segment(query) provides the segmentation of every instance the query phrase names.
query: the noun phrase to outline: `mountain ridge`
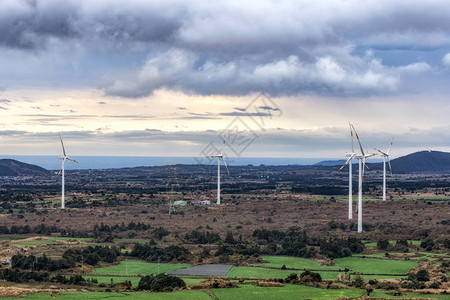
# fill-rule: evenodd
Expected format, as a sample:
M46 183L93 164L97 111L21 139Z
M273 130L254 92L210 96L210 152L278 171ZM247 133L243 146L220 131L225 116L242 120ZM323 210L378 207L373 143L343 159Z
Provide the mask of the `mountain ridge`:
M39 166L22 162L12 159L0 159L0 176L27 176L44 175L49 174L49 171Z

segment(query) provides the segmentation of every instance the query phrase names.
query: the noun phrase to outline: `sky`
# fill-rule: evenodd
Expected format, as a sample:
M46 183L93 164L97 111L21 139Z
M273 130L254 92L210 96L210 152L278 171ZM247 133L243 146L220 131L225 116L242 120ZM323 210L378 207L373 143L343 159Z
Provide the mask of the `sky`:
M223 150L230 156L253 157L343 158L351 148L349 122L353 123L367 152L377 148L386 149L394 136L393 157L428 149L450 152L450 17L450 2L443 0L417 1L412 0L274 1L212 1L24 0L0 0L0 155L60 155L58 132L63 136L67 151L74 156L90 155L133 156L204 156L221 150L223 137L228 141Z

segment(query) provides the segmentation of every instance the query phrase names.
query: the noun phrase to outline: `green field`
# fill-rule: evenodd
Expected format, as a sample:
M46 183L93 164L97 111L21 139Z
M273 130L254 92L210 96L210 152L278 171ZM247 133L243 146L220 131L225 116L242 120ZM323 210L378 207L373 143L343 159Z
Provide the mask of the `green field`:
M120 264L102 268L95 268L93 274L99 274L122 275L138 275L140 274L145 275L158 274L158 263L150 263L138 260L128 260L126 261L121 261ZM160 273L165 273L165 272L179 269L191 266L187 264L174 264L160 263Z
M59 244L59 241L64 241L83 242L90 242L93 240L90 238L81 238L61 237L55 237L53 238L40 240L30 241L18 242L17 245L24 246L24 247L28 246L39 245L54 245Z
M350 257L345 258L339 258L334 260L337 265L348 268L355 272L359 272L363 274L404 274L413 268L414 268L420 265L415 262L408 261L390 260L386 260L370 258Z
M149 239L139 239L133 238L135 239L128 238L126 239L114 239L114 243L118 244L121 243L140 243L144 244L149 242L151 240Z
M369 242L371 243L366 243L365 245L367 249L375 249L377 246L377 242ZM411 244L416 246L420 246L421 242L422 241L416 240L408 240L408 244ZM390 246L394 246L396 242L396 240L391 240L388 242L392 245Z
M37 245L54 245L58 244L58 242L52 239L47 239L49 240L44 240L26 241L17 243L15 244L21 246L25 247Z
M365 290L351 289L321 289L312 287L296 285L286 285L283 287L259 287L252 285L241 285L240 288L220 289L212 289L213 294L217 299L222 300L233 299L258 300L262 299L266 300L276 300L281 299L285 300L294 299L326 299L349 298L357 298L365 294Z
M258 263L253 266L271 267L280 268L284 265L288 268L300 269L323 270L339 270L339 266L323 266L318 263L314 261L309 259L296 257L274 256L261 256L269 263Z
M233 267L227 277L232 278L285 278L293 273L300 275L303 271L284 270L278 269L271 269L252 267ZM333 272L319 271L319 272L323 279L336 279L338 272Z
M255 300L263 299L267 300L290 299L325 299L358 298L364 295L367 291L359 289L321 289L307 286L286 284L284 287L258 287L254 285L240 285L239 288L217 289L210 290L218 300L225 300L229 299L234 300L238 299ZM110 292L65 292L52 296L40 293L32 294L19 298L3 298L6 299L48 300L54 299L71 300L111 299L124 300L130 299L141 300L147 299L169 300L204 300L211 299L207 292L190 290L178 291L180 292L162 293L124 292L120 293ZM442 299L448 299L448 295L433 295L408 293L403 296L397 297L387 294L389 291L376 290L372 293L370 298L374 299L395 298L419 298Z
M99 285L100 283L111 284L111 278L115 284L128 280L130 281L133 287L137 287L138 284L141 278L142 277L119 277L101 276L83 276L83 278L87 280L90 279L95 279L98 281Z
M112 276L114 277L108 276L83 276L84 279L96 279L100 285L100 283L111 284L111 278L113 281L113 283L119 283L128 280L131 282L133 287L137 287L141 277L120 277ZM188 287L189 286L196 284L205 280L207 279L197 278L182 278Z
M414 298L418 298L443 299L447 299L450 297L447 295L433 295L427 294L407 293L402 296L393 296L386 293L392 292L393 291L375 290L370 296L371 299L381 299L390 298L394 299L399 298L397 299L406 298L410 299Z
M127 299L140 300L154 299L161 300L207 300L211 299L207 293L202 291L195 291L187 290L185 291L166 293L151 293L129 292L118 293L98 292L70 292L60 293L54 296L50 296L49 294L43 294L39 293L35 294L30 294L24 297L18 298L3 298L5 299L9 299L46 300L60 299L63 300L98 300L96 299L121 300Z

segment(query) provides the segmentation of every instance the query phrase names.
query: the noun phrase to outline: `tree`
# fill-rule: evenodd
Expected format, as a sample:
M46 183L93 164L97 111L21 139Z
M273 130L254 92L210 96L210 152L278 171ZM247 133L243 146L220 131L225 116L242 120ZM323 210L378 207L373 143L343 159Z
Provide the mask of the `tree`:
M416 279L419 281L429 281L430 279L429 272L427 270L423 269L421 270L419 270L416 274Z
M377 248L381 250L387 250L390 244L388 240L384 239L383 240L379 240L377 243Z

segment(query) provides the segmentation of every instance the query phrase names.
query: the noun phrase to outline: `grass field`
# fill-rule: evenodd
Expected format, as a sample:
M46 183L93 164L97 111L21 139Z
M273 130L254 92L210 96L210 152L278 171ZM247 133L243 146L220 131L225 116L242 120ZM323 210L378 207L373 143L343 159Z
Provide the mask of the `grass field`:
M119 277L99 276L83 276L83 278L87 280L90 279L95 279L98 281L99 285L100 283L111 284L111 278L113 281L113 283L118 283L128 280L131 282L133 287L137 287L138 284L141 278L142 277Z
M233 278L285 278L293 273L300 275L303 271L284 270L274 269L269 269L253 267L234 267L226 277ZM319 272L323 279L336 279L338 272L329 272L321 271Z
M158 274L158 263L150 263L138 260L129 260L120 262L120 264L102 268L95 268L93 274L100 274L123 275L129 275L134 274L138 275L140 274L145 275ZM160 272L162 273L187 267L191 266L187 264L174 264L160 263Z
M365 244L366 248L371 249L375 249L377 245L377 242L370 242L372 243L367 243ZM408 244L411 244L416 246L420 246L421 242L422 241L416 240L408 240ZM394 246L396 242L396 240L391 240L388 242L392 245L390 246Z
M119 243L140 243L144 244L149 242L151 240L149 239L134 239L128 238L126 239L114 239L114 243L118 244Z
M61 300L95 300L99 299L118 300L123 300L127 299L140 300L154 299L161 300L209 300L211 299L207 293L202 291L195 291L187 290L185 291L166 293L149 293L129 292L119 293L97 292L74 292L60 293L54 296L53 297L47 294L43 294L39 293L35 294L30 294L21 298L3 298L5 299L9 299L46 300L60 299Z
M100 283L111 284L111 280L112 278L114 283L119 283L128 280L131 282L133 287L137 287L141 277L123 277L97 276L83 276L86 280L89 279L95 279ZM189 286L196 284L205 280L206 279L196 278L182 278L188 287Z
M49 240L42 240L30 241L26 241L17 243L15 244L21 246L25 247L37 245L54 245L58 244L58 242L52 239L47 239Z
M362 278L366 281L368 281L372 279L380 280L383 279L404 279L408 277L406 275L402 276L386 275L361 275ZM351 275L351 280L353 280L354 279L356 275Z
M92 242L92 238L81 238L61 237L55 237L53 238L40 240L30 241L18 242L17 245L24 246L24 247L28 246L39 245L55 245L59 243L59 241L64 241L83 242Z
M241 285L240 288L228 289L213 289L212 291L215 297L220 300L234 299L258 300L262 299L266 300L276 300L281 299L285 300L294 299L327 299L350 298L357 298L365 294L365 290L351 289L320 289L312 287L296 285L286 285L283 287L259 287L252 285Z
M380 290L376 290L371 294L370 298L373 299L387 299L385 298L394 299L400 299L404 298L411 299L416 298L420 299L424 298L437 299L449 299L449 295L433 295L427 294L407 293L402 296L394 296L387 294L389 291Z
M365 274L404 274L413 268L414 268L420 265L415 262L408 261L390 260L386 260L369 258L351 257L345 258L339 258L334 260L337 265L351 269L352 271L359 272Z
M339 270L339 266L322 266L318 263L314 261L309 259L296 257L274 256L261 256L269 263L262 263L254 264L255 266L272 267L281 268L284 264L288 268L302 269L323 270Z

